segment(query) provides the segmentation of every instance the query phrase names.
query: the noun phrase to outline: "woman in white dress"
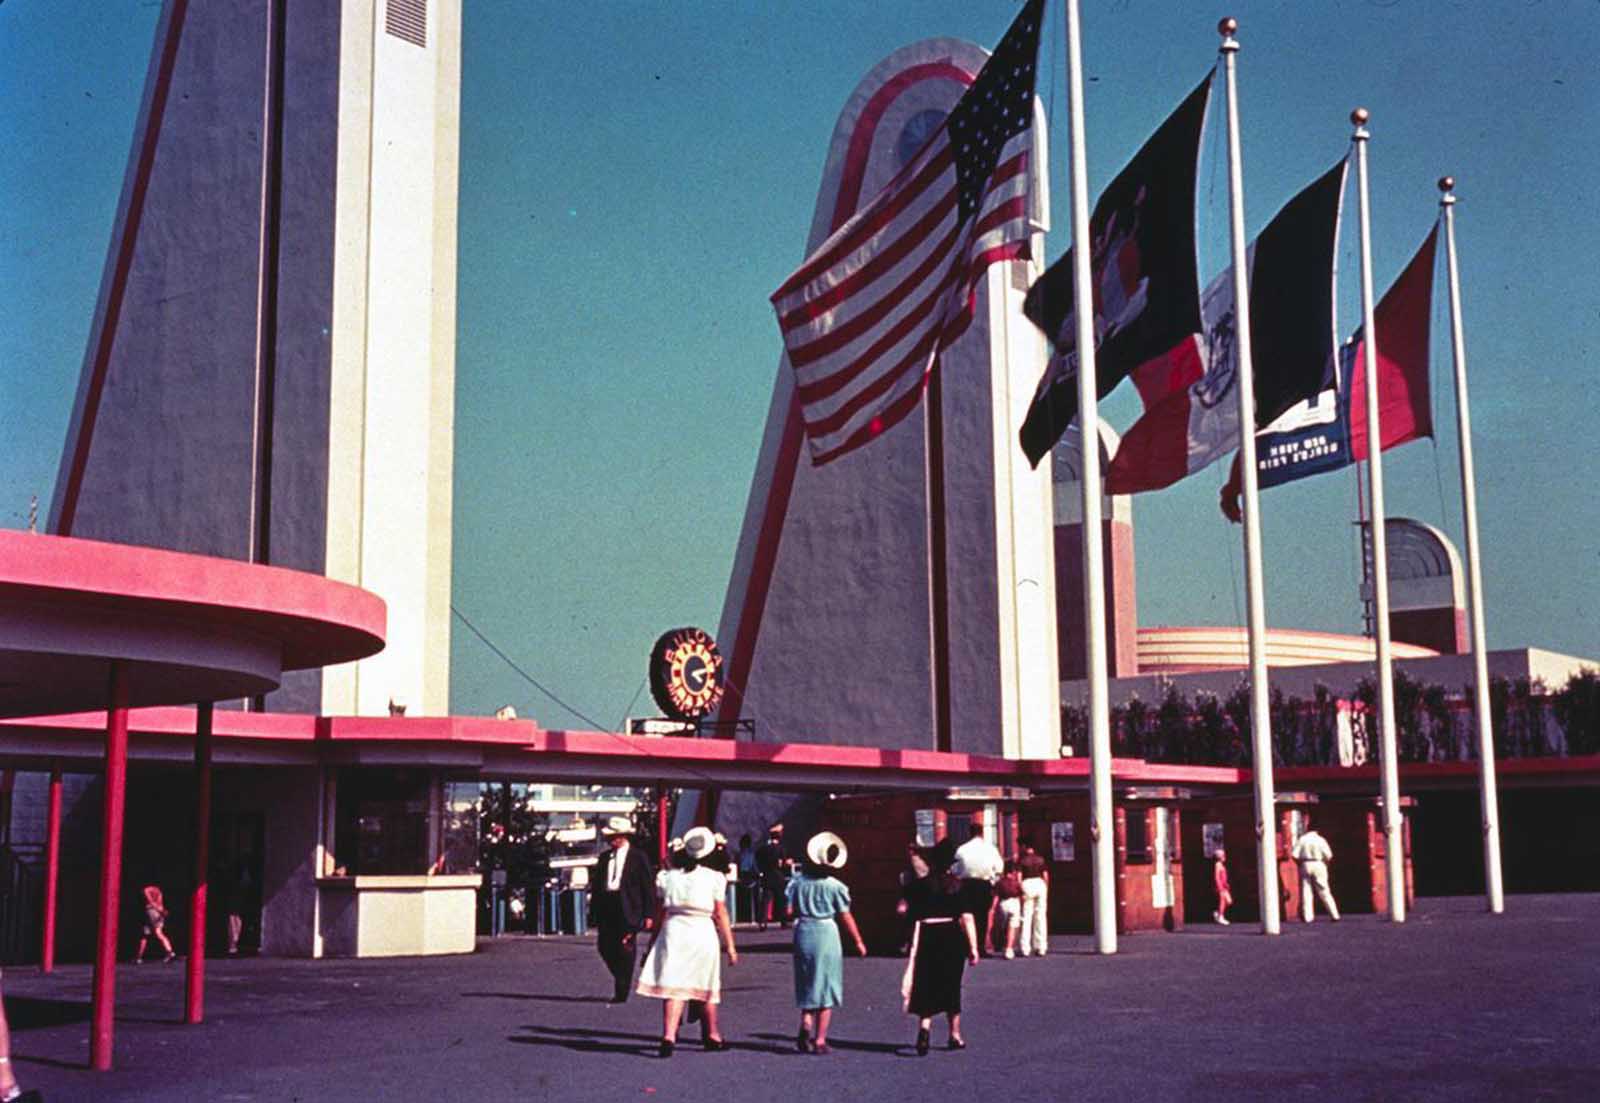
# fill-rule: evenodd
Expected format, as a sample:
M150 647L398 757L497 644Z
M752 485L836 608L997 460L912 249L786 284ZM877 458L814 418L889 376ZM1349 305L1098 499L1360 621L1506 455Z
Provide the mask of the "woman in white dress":
M719 1029L721 950L719 932L732 965L738 960L725 904L726 875L698 863L716 847L714 833L701 826L686 833L673 868L662 869L656 881L660 909L654 937L636 988L638 994L664 1000L660 1057L670 1057L675 1049L677 1031L687 1000L705 1002L705 1049L715 1052L729 1049Z

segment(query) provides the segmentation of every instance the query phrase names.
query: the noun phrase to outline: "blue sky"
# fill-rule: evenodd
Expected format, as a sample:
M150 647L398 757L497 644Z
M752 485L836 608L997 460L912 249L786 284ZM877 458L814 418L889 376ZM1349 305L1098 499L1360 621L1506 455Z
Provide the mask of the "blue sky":
M927 0L915 4L565 3L470 0L464 22L454 601L478 627L590 721L609 726L646 711L645 652L661 629L689 623L716 630L780 345L766 297L800 260L828 140L842 101L876 61L910 40L947 34L993 46L1016 10L1010 0ZM1351 107L1370 107L1375 277L1381 293L1426 233L1437 211L1436 177L1455 174L1490 646L1535 646L1600 657L1600 498L1593 489L1600 453L1589 367L1600 321L1594 284L1600 232L1591 192L1600 174L1600 11L1594 3L1232 3L1212 6L1127 0L1084 6L1088 169L1096 193L1215 60L1217 18L1237 15L1247 220L1253 235L1285 200L1347 149ZM49 504L159 8L153 0L9 0L0 7L0 525L22 527L31 493ZM1225 463L1170 489L1135 499L1140 617L1143 624L1242 623L1241 542L1214 506ZM1359 628L1353 476L1344 472L1268 491L1262 504L1270 624L1346 632ZM1413 443L1385 457L1389 512L1435 523L1462 543L1442 281L1433 330L1437 443ZM475 714L509 702L549 727L581 726L456 625L452 709ZM1065 92L1060 5L1050 5L1039 89L1050 114L1056 258L1067 246ZM1221 265L1227 200L1212 128L1200 191L1203 277ZM1346 207L1341 313L1357 316L1354 211ZM1101 410L1120 429L1137 415L1133 394L1119 391Z

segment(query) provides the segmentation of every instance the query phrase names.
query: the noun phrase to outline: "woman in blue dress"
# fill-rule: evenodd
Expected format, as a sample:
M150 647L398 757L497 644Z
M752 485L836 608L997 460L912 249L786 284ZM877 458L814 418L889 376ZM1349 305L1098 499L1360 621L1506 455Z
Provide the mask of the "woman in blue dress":
M844 867L848 853L842 838L831 832L822 832L809 839L800 875L790 881L786 889L787 911L795 918L793 956L796 1003L801 1012L796 1044L798 1051L828 1054L827 1036L833 1008L842 1004L843 965L840 926L852 937L858 953L864 957L867 950L850 909L850 890L831 873Z

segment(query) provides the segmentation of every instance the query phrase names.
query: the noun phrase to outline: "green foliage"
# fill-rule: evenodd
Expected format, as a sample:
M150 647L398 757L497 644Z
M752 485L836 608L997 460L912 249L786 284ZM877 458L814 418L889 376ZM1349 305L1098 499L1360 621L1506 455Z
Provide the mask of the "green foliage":
M1169 684L1155 715L1154 725L1147 743L1147 751L1163 756L1158 761L1179 762L1192 762L1190 755L1192 745L1193 709L1176 687Z
M1243 680L1223 698L1201 691L1191 700L1169 684L1155 706L1135 696L1111 708L1113 755L1164 763L1249 766L1252 759L1250 686ZM1600 670L1584 669L1553 695L1537 681L1493 679L1489 690L1497 757L1535 757L1559 753L1546 717L1547 709L1566 733L1566 754L1600 754ZM1400 762L1452 761L1462 754L1458 732L1468 730L1463 708L1470 708L1470 690L1453 697L1442 685L1420 681L1398 668L1395 672L1396 743ZM1269 702L1274 761L1280 766L1337 765L1340 700L1326 685L1317 684L1309 700L1273 689ZM1065 706L1062 710L1063 741L1080 753L1087 752L1088 722L1086 706ZM1370 753L1375 758L1382 752L1375 725L1377 689L1372 679L1362 679L1351 696L1367 710Z
M1543 683L1523 677L1512 681L1497 676L1490 679L1490 693L1493 739L1497 758L1541 757L1554 753L1547 739L1544 704L1546 695Z
M1551 696L1552 711L1565 734L1567 754L1572 755L1590 755L1600 753L1600 670L1586 666L1570 677L1565 685Z
M548 814L528 811L525 787L504 783L486 783L481 787L479 802L480 828L480 868L486 872L499 869L507 871L507 882L512 885L538 885L548 875L549 847L545 837L549 822Z

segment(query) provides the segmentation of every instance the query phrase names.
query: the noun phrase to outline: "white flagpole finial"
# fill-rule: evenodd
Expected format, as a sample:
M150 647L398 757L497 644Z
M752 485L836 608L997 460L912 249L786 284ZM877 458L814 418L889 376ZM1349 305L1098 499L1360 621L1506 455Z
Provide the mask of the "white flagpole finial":
M1217 25L1219 33L1223 40L1219 49L1227 53L1239 50L1239 45L1234 36L1238 28L1238 21L1232 17L1224 17Z
M1350 120L1356 129L1355 138L1360 141L1370 137L1365 128L1367 123L1370 119L1370 113L1365 107L1357 107L1350 113Z
M1455 182L1452 176L1444 176L1438 180L1437 185L1441 193L1441 205L1446 206L1456 203L1456 198L1453 193Z

